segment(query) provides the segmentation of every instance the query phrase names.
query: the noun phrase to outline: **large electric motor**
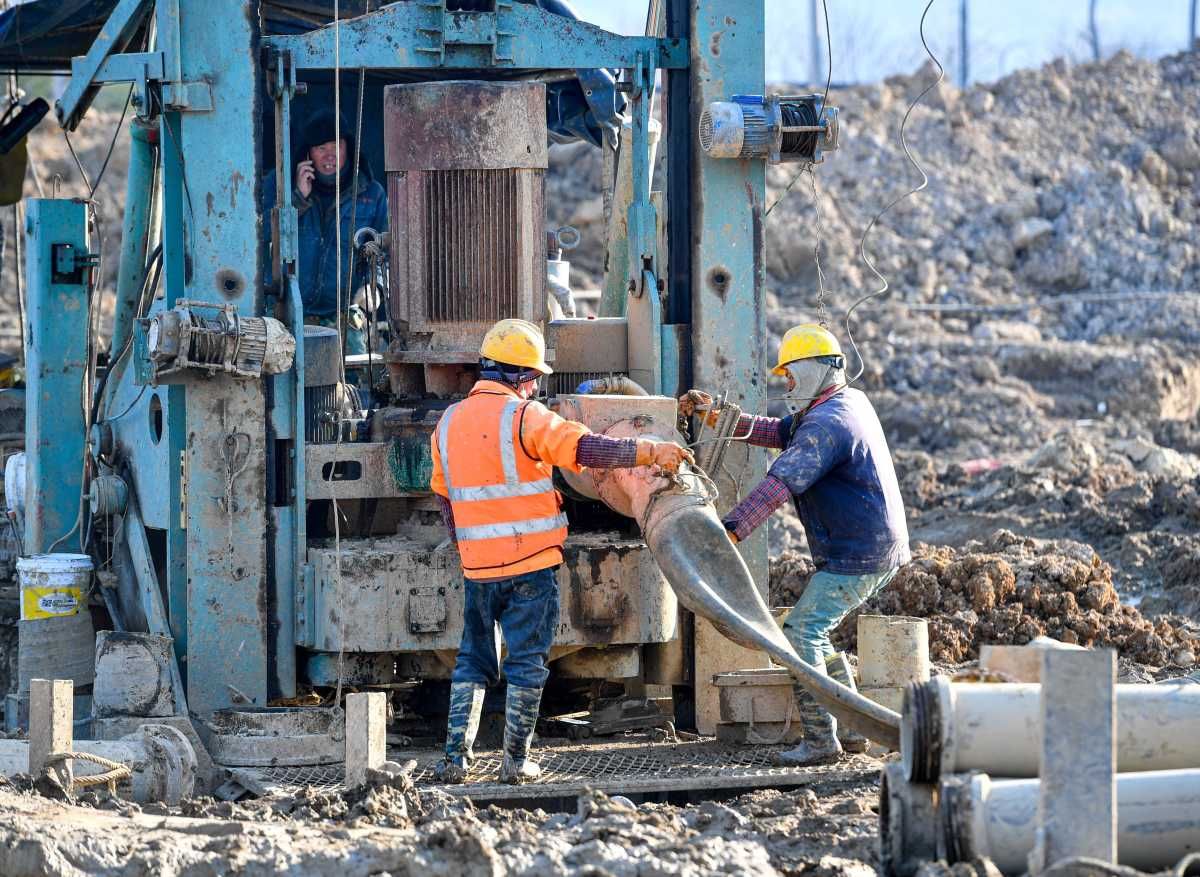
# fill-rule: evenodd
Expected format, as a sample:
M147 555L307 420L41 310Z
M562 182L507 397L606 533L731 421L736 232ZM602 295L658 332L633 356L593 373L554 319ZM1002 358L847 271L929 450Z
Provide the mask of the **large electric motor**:
M140 367L148 368L147 381L154 382L192 369L211 374L224 373L245 379L281 373L291 368L295 351L295 340L285 326L273 317L241 317L233 305L180 300L176 307L139 322L139 347L143 347L143 355L139 357Z
M391 241L390 311L395 339L390 357L394 363L425 364L474 363L483 334L498 319L515 317L541 323L547 311L544 218L544 177L548 162L544 84L528 82L507 83L451 81L388 86L384 94L385 149Z

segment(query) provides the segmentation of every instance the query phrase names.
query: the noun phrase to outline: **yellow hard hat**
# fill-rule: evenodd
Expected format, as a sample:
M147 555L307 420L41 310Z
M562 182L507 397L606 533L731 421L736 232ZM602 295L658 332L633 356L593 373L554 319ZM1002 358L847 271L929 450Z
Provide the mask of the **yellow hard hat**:
M777 364L772 373L779 376L786 376L787 372L785 366L793 361L823 356L843 356L842 351L836 337L821 325L813 323L808 323L794 326L786 332L780 345Z
M533 323L518 319L505 319L499 321L485 334L479 354L484 358L508 365L534 369L545 375L552 374L552 369L545 361L545 342L541 331Z

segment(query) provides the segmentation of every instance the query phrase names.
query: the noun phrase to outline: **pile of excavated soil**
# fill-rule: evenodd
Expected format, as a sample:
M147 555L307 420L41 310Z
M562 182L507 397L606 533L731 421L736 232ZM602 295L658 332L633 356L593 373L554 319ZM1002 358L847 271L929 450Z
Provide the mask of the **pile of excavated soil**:
M298 873L336 877L349 873L387 873L397 875L538 875L680 875L749 875L767 877L804 872L837 877L865 877L875 871L877 768L840 771L799 790L760 790L723 802L710 801L687 807L649 803L636 806L624 799L590 791L579 797L575 814L549 814L539 809L478 809L468 801L406 786L382 785L343 796L306 790L292 799L268 799L242 804L219 804L206 799L184 805L184 817L142 814L135 805L121 807L121 814L68 806L0 789L0 874L99 875Z
M923 617L929 620L931 658L950 665L976 658L981 644L1023 644L1043 634L1068 643L1117 649L1121 655L1137 663L1157 667L1172 665L1188 669L1195 665L1200 647L1200 626L1179 617L1166 615L1148 620L1136 607L1121 603L1113 584L1111 568L1088 546L1067 541L1050 542L1021 537L1002 530L984 542L971 542L961 549L918 545L913 562L902 568L888 588L865 604L862 612ZM811 565L787 555L772 565L772 593L778 600L793 600L803 592L805 575L811 575ZM852 649L856 646L856 616L854 612L836 631L834 639L839 648Z
M882 218L869 242L869 250L902 300L925 303L997 304L1085 289L1107 291L1200 288L1195 229L1200 185L1200 54L1192 52L1147 61L1122 53L1098 62L1073 65L1061 60L961 90L945 82L912 111L906 137L931 177L929 188ZM841 148L816 168L825 274L835 303L868 292L875 282L857 252L859 239L872 214L918 179L902 153L896 131L910 101L934 79L929 67L909 75L831 92L830 101L842 108ZM783 194L798 165L770 167L768 203L784 196L765 224L765 245L769 283L783 305L812 305L817 279L813 258L817 215L807 179ZM551 222L576 224L585 236L570 260L581 276L596 284L603 266L603 216L599 149L573 145L553 149L547 203ZM1104 328L1080 314L1078 335L1097 335Z

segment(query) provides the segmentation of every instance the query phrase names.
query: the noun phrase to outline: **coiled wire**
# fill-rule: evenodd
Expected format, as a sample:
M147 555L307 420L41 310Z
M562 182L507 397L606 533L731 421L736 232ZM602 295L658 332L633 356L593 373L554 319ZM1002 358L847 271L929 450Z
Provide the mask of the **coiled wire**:
M928 187L929 178L911 150L906 138L906 128L911 115L916 106L943 81L945 72L942 65L929 46L925 32L926 19L935 0L928 0L921 17L919 31L922 46L938 72L936 79L917 95L907 107L899 129L899 141L907 160L920 176L920 183L891 200L874 215L864 230L859 246L861 258L880 283L878 288L855 301L848 310L845 317L844 326L847 337L859 363L858 371L848 380L847 385L852 384L860 378L865 370L865 362L851 331L851 323L854 312L865 302L887 294L890 288L888 281L868 254L866 247L868 237L883 215L893 209L897 204Z

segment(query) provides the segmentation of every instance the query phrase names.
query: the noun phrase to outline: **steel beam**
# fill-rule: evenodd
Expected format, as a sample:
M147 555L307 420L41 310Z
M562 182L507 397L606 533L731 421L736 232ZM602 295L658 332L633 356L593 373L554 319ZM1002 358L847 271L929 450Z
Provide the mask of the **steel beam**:
M30 199L26 219L28 317L25 322L27 383L26 444L27 448L25 550L27 554L43 553L57 542L63 542L62 550L75 550L77 545L63 539L74 528L81 506L83 459L86 429L83 410L85 377L88 364L88 288L91 269L81 265L90 247L85 201L60 199Z
M763 284L763 237L764 163L760 160L721 160L704 156L694 135L691 139L692 185L691 189L692 355L693 384L713 392L725 392L746 412L762 412L765 406ZM711 101L726 100L733 94L762 94L765 88L764 4L730 0L691 0L689 47L690 61L691 131L696 131L700 112ZM717 672L764 665L762 655L732 645L702 619L696 619L695 670L697 726L704 733L712 733L717 717L716 691L707 681ZM717 477L721 498L718 511L726 512L738 500L738 483L748 491L768 469L766 452L748 448L745 456L730 453L729 473ZM767 580L766 527L738 546L765 597Z
M327 26L301 35L271 36L262 41L270 48L292 52L297 69L334 69L336 55L344 69L360 67L388 69L425 68L471 69L497 67L509 70L536 69L633 68L644 62L660 69L687 67L687 49L684 39L617 35L591 24L548 12L532 4L499 2L497 12L446 12L441 4L415 3L390 3L375 12L340 23L340 43L335 54L335 27Z
M169 441L182 453L182 469L175 467L186 534L182 559L176 543L168 548L171 573L177 573L179 559L186 563L186 669L189 703L194 712L204 714L244 699L262 707L276 690L290 688L291 681L277 679L271 613L273 582L269 581L265 401L262 381L216 378L196 380L170 390ZM168 76L176 87L162 116L166 226L164 249L168 299L233 302L244 315L262 314L261 220L258 203L261 120L258 7L240 0L208 0L203 4L185 4L164 0L159 4L157 26ZM172 102L179 107L184 83L220 82L222 97L207 110L189 98L189 112L171 112ZM172 629L181 621L175 583L170 586Z
M154 235L150 222L155 198L154 183L155 155L159 135L156 128L136 120L130 125L130 149L125 207L118 272L116 300L110 349L110 360L120 354L131 333L134 318L138 315L138 308L151 241Z
M63 128L69 131L74 131L99 91L99 84L104 81L99 74L111 55L123 51L144 20L151 7L151 0L120 0L94 40L86 56L72 60L72 75L64 94L55 104L56 115Z

